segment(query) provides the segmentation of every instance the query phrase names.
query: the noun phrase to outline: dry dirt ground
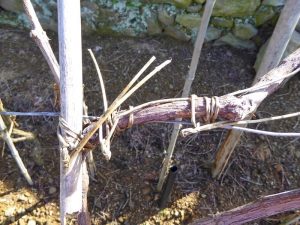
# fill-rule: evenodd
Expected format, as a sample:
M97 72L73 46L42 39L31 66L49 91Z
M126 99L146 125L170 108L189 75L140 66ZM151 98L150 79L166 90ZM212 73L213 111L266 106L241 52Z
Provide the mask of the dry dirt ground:
M219 145L226 134L225 130L217 130L201 133L185 139L180 137L175 153L174 162L178 168L178 175L168 207L161 211L158 207L157 200L158 196L155 190L159 173L172 128L171 124L149 124L142 126L136 126L114 136L112 147L112 159L107 163L97 149L94 153L97 167L96 179L90 181L89 206L92 217L93 224L187 224L195 219L243 205L261 196L300 187L300 143L294 138L283 138L265 137L252 134L243 134L241 142L234 153L225 174L219 180L213 179L207 166L213 160ZM86 48L93 49L102 70L110 103L134 75L153 54L157 57L157 64L172 57L172 63L151 80L124 104L123 108L148 101L179 96L187 73L192 54L192 45L164 38L135 39L102 37L84 37L83 43L84 79L84 91L90 115L99 115L103 111L100 88L96 73ZM0 158L0 224L59 224L59 162L58 143L56 135L57 118L49 117L17 117L20 129L34 132L38 136L35 142L21 142L16 145L23 160L34 181L34 186L28 186L6 146ZM50 112L54 111L53 79L49 69L39 50L29 36L28 31L24 31L1 28L0 33L0 96L7 110L25 112L46 111ZM207 43L203 50L192 92L199 96L221 95L250 86L255 73L252 68L255 58L255 53L226 47L215 47ZM268 98L258 110L257 116L261 118L299 111L300 106L299 79L295 77L274 95ZM255 128L276 131L300 132L299 118L292 119L251 126ZM280 224L283 215L266 219L250 224ZM50 33L51 43L57 53L57 37ZM282 171L287 179L280 178Z

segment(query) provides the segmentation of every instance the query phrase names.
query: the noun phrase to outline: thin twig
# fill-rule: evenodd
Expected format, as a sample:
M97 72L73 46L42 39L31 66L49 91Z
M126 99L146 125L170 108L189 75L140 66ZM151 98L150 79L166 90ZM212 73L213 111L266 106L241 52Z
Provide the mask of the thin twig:
M88 50L94 63L96 69L100 84L100 86L102 94L102 99L104 112L106 111L108 107L108 103L106 93L105 87L102 74L101 73L99 66L93 53L90 48ZM107 160L109 160L111 157L110 145L110 141L108 138L104 138L103 135L103 131L102 126L100 126L99 131L99 139L101 151ZM109 124L108 126L107 120L104 125L106 130L106 134L108 135L110 131ZM112 124L111 117L109 117L108 120L109 123Z
M25 178L29 185L33 185L33 182L20 156L11 138L8 133L7 128L1 116L0 117L0 132L2 133L2 137L6 143L10 150L13 157L17 163L18 166L21 171L22 174Z
M99 66L93 53L91 49L88 49L88 53L89 52L92 59L97 72L98 77L100 82L101 92L102 92L102 96L104 111L106 111L108 107L108 103L106 94L105 87L103 79Z
M35 134L31 133L33 132L28 132L15 128L13 128L11 133L15 135L18 135L23 137L27 139L25 140L31 140L36 138Z
M99 120L95 123L93 127L84 137L80 142L77 147L71 154L72 155L73 155L78 152L80 152L89 140L99 128L112 114L121 104L125 101L139 88L153 76L163 68L171 62L171 60L166 60L165 62L158 66L151 72L138 83L131 89L126 93L124 90L126 89L127 90L132 86L134 82L131 81L121 93L109 107L107 111L103 114L100 116ZM137 80L136 76L135 78L134 76L133 80ZM141 75L139 73L135 76Z
M259 83L258 81L257 85L252 86L249 88L248 88L234 92L233 92L227 95L238 95L247 93L256 91L264 88L269 86L270 85L283 80L291 77L298 73L300 70L300 68L299 68L294 71L283 76L280 76L280 77L269 82Z

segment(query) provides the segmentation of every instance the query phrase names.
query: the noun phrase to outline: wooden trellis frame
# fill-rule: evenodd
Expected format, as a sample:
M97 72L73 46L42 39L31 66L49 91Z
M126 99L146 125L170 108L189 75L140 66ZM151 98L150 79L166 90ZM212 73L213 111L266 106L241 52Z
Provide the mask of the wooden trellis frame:
M96 132L110 117L114 112L114 126L120 129L126 129L128 124L135 125L151 122L162 121L167 121L181 118L190 120L193 113L202 123L208 115L207 104L212 102L210 99L199 97L194 98L194 112L192 112L192 99L188 97L184 98L162 100L146 103L125 111L115 112L119 105L123 102L148 79L161 69L163 65L145 77L142 82L131 88L134 82L129 84L101 117L96 121L87 126L83 131L84 136L81 138L79 143L75 143L69 150L71 160L64 158L65 154L61 156L61 214L62 224L65 224L65 217L66 213L79 212L78 221L79 224L89 224L89 219L86 204L86 199L88 187L88 176L86 171L85 160L86 152L90 151L97 144L97 137ZM217 115L219 120L236 121L242 120L251 114L261 103L264 99L274 92L293 75L300 70L300 49L281 62L279 66L263 76L259 80L253 87L230 94L219 97L219 110ZM82 105L79 104L76 121L72 115L68 115L69 107L73 107L79 101L73 102L68 100L64 102L67 98L69 92L73 93L74 90L65 87L65 83L68 82L68 78L74 79L71 75L76 74L71 66L69 73L65 71L69 64L66 60L67 45L69 40L64 36L68 30L66 24L60 24L59 32L61 45L60 48L65 48L61 53L61 64L65 66L61 70L61 74L67 73L65 78L55 77L56 81L60 79L65 79L65 81L61 81L61 91L65 91L62 95L61 99L62 105L62 115L71 130L75 133L80 133L82 122ZM37 32L43 35L33 37L39 42L46 43L46 47L43 45L39 45L43 52L51 69L56 67L51 64L56 63L49 55L52 51L44 32L42 29ZM71 19L73 23L74 21L70 15L64 15L66 12L58 10L61 17L58 22ZM58 1L59 9L66 9L65 4L71 4L71 0L63 0ZM79 204L74 207L68 207L74 197L78 198L75 202ZM77 83L74 87L81 89L82 83L79 76ZM78 20L79 0L77 0L75 13ZM71 176L66 175L71 168L76 168ZM77 38L76 45L81 50L80 38ZM24 0L25 5L30 4L30 0ZM80 31L75 29L75 34L80 36ZM78 58L74 60L78 63L81 56L75 56ZM66 200L66 196L71 196L71 201ZM53 74L57 73L57 70L52 69ZM61 136L64 138L64 134L68 133L63 131ZM82 93L77 100L82 100ZM171 63L168 60L164 65ZM65 168L67 162L71 163ZM75 167L71 166L73 162ZM137 80L136 76L133 80ZM73 182L75 177L76 182Z

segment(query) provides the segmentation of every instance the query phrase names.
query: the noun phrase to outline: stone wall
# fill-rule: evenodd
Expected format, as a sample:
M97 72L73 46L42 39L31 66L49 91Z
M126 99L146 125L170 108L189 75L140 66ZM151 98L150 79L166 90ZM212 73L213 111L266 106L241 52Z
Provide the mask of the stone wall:
M205 0L82 0L82 26L85 33L92 32L103 34L132 36L137 37L151 35L166 35L182 41L186 41L195 40L197 32L202 16L205 3ZM285 0L217 0L214 9L206 37L206 41L214 41L215 45L228 44L238 48L255 49L257 44L255 40L258 30L261 26L268 23L272 24L278 17L280 11L284 4ZM23 11L21 0L0 0L0 5L3 10L0 10L0 24L5 24L11 26L29 26L27 19ZM56 0L32 0L44 29L57 30Z

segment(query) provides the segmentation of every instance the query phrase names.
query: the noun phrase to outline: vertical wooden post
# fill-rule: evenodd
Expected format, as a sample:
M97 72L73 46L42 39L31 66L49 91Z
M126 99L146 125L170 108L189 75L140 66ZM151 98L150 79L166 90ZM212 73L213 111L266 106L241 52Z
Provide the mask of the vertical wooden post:
M188 97L192 84L194 80L201 52L204 42L209 22L213 9L216 0L208 0L205 4L204 13L200 24L198 33L193 52L192 59L189 71L183 88L182 97ZM163 166L159 177L159 181L157 186L157 190L161 192L169 168L174 150L178 136L181 127L179 124L175 124L171 136L170 142L167 150L167 154L164 159Z
M295 28L300 16L300 0L288 0L285 5L282 11L264 55L260 66L257 73L254 81L252 85L256 84L262 76L271 70L278 65L281 59L289 41ZM242 131L231 130L228 134L217 153L212 170L212 177L219 177L224 170L230 157L239 141L242 134ZM241 126L246 128L246 125ZM251 118L247 117L246 120Z
M83 100L82 73L82 56L81 31L80 0L58 0L57 4L58 10L58 26L59 48L60 75L61 111L61 115L70 130L75 133L80 134L82 128ZM61 151L64 146L60 146L60 202L61 224L66 224L66 214L69 214L83 211L83 184L84 176L87 176L85 161L80 153L72 160L68 166L65 166L65 156ZM61 134L67 145L72 144L76 141L68 136L66 131L62 130Z
M260 78L265 74L277 66L281 60L284 53L294 31L297 24L299 20L300 14L300 0L287 0L284 8L283 8L282 12L271 37L259 67L253 84L257 83Z

